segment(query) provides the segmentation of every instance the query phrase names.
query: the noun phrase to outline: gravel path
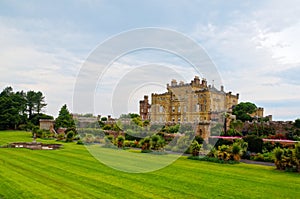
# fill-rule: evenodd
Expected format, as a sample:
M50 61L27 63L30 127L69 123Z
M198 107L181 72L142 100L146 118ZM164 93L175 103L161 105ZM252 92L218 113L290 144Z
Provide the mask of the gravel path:
M264 162L249 160L243 159L239 162L242 162L248 164L255 164L267 166L275 166L275 164L271 162Z

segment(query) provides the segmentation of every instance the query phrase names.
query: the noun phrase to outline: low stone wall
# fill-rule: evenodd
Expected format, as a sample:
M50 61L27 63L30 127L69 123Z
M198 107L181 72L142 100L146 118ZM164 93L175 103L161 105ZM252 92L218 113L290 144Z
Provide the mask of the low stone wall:
M45 144L34 142L15 142L17 143L12 143L7 147L16 148L25 148L33 150L55 150L61 148L62 145L60 144Z

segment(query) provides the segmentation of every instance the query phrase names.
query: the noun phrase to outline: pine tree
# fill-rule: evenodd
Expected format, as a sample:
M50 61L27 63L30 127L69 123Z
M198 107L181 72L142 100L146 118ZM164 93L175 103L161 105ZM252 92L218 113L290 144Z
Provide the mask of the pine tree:
M63 105L59 112L59 116L56 118L55 123L56 128L62 127L63 128L75 128L75 123L73 118L72 117L72 116L67 108L67 104Z

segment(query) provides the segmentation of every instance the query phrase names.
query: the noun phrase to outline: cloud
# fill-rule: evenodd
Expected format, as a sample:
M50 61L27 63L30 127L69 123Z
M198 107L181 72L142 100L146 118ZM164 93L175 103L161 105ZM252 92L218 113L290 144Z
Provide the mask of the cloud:
M17 26L12 23L17 23L15 19L5 18L0 18L0 30L3 37L0 38L0 80L1 78L0 87L12 86L16 90L38 90L43 92L46 97L47 107L47 114L57 115L58 111L62 104L67 103L71 107L73 88L75 79L81 64L84 61L75 53L62 46L57 45L54 47L47 44L51 38L51 33L43 34L43 30L40 36L35 38L38 33L33 30L26 30ZM35 24L38 21L30 20L25 22L31 24Z
M284 104L279 104L277 108L268 106L266 112L274 115L274 119L288 118L287 113L291 113L289 120L299 117L300 108L299 104L293 103L293 107L288 104L293 100L300 100L299 87L299 78L297 75L299 71L300 62L298 54L300 46L300 40L298 36L300 32L300 25L296 19L299 14L299 5L290 9L282 9L283 3L277 2L274 4L269 3L252 11L252 13L246 15L239 13L231 23L220 26L212 23L204 24L198 24L194 31L190 34L204 46L216 64L225 83L225 87L241 93L241 101L252 101L256 103L263 101L270 101L271 105L273 100L281 100ZM273 114L270 110L274 111Z
M298 57L300 42L299 36L300 30L299 18L300 9L298 0L283 1L275 0L254 2L250 1L211 2L197 1L184 2L160 1L143 2L133 1L126 3L119 1L92 1L80 1L70 4L52 2L39 4L33 1L20 2L16 1L2 1L0 8L0 47L0 88L11 84L15 89L34 89L43 91L46 95L48 106L48 113L56 115L61 105L66 102L71 109L72 99L72 92L78 71L91 50L99 43L108 37L121 31L148 26L171 28L181 31L193 38L204 47L218 68L226 91L240 92L241 101L252 101L267 107L266 112L275 115L275 119L288 118L287 113L291 113L290 120L297 117L296 111L300 112L299 107L294 101L300 100L298 75L300 61ZM162 53L143 53L129 54L114 62L98 85L101 85L100 93L106 96L100 99L107 102L117 81L129 71L144 64L153 63L167 65L180 73L185 81L190 81L195 73L189 65L176 56ZM143 90L139 90L136 94L132 94L132 101L142 95ZM273 104L274 99L284 103ZM167 78L164 83L168 83L171 79ZM268 106L267 102L277 107Z

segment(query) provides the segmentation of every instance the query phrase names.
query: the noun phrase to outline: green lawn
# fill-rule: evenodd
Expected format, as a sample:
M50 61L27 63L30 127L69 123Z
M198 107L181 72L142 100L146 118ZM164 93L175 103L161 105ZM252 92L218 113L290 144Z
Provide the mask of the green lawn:
M189 160L184 157L180 158L171 165L160 170L148 173L138 174L128 173L115 170L100 163L91 155L84 146L73 143L64 143L63 149L52 151L36 151L24 149L0 148L0 198L300 198L300 175L295 173L289 173L277 171L272 167L266 166L241 164L233 165L224 165L201 161ZM0 145L16 141L30 141L31 133L25 132L14 132L4 131L0 133Z

